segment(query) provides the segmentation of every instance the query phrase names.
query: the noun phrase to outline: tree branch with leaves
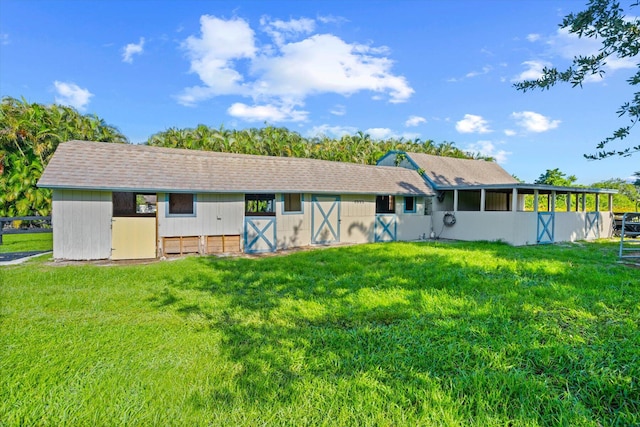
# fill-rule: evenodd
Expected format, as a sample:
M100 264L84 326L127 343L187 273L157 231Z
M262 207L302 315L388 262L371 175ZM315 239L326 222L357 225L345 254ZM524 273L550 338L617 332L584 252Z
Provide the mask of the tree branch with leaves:
M525 92L536 89L547 90L559 83L569 83L574 87L581 87L584 81L594 75L603 76L608 59L636 58L640 52L640 20L627 16L617 0L590 0L587 5L587 9L576 14L572 13L566 16L560 26L579 37L600 40L601 46L598 52L592 55L574 57L572 65L564 71L560 71L555 67L544 67L540 79L514 83L516 89ZM611 143L626 139L640 118L640 92L636 91L627 102L623 103L617 112L618 117L628 117L630 124L619 128L596 145L596 153L583 155L586 159L597 160L617 155L626 157L640 151L640 145L627 144L615 149ZM630 86L635 87L640 84L640 62L636 73L627 80ZM640 0L635 0L628 7L632 8L640 5Z

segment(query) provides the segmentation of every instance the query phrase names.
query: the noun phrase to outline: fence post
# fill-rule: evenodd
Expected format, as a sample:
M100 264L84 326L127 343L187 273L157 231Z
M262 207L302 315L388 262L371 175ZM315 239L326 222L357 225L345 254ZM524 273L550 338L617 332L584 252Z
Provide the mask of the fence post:
M0 221L0 245L4 244L3 243L3 235L4 221Z

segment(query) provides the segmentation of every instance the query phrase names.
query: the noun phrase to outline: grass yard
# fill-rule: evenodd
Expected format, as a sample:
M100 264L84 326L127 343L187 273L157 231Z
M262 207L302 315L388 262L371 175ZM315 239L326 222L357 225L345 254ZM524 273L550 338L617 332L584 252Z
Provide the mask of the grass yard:
M259 258L190 257L178 261L104 267L91 265L56 266L46 263L47 255L23 265L0 268L0 425L111 426L125 425L228 426L290 425L295 426L623 426L640 425L640 270L617 264L617 243L597 243L514 248L498 243L399 243L362 245Z
M14 234L2 235L3 243L0 247L0 253L18 252L37 251L49 251L53 249L52 233L35 233L33 234Z

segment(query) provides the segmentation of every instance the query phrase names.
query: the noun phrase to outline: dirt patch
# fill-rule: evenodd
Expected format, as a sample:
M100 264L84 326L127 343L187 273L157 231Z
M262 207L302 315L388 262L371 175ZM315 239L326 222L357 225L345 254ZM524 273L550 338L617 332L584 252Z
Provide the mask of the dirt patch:
M256 259L268 257L285 256L295 253L316 250L321 250L336 247L345 247L355 245L351 243L343 243L339 244L323 245L299 247L271 252L250 254L242 253L216 254L198 255L200 254L176 255L167 256L160 258L151 259L129 260L51 260L46 264L52 266L74 266L83 265L106 266L104 267L113 266L143 265L174 261L190 257L207 257L230 258L237 258Z

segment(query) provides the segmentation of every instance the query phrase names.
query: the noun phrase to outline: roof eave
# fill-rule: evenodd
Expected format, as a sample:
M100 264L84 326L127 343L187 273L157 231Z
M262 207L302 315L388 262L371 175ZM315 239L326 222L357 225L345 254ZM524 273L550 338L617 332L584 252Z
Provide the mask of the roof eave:
M585 187L573 187L557 186L540 184L514 183L512 184L478 184L468 185L446 186L437 187L437 190L443 191L460 190L500 189L512 189L517 188L531 190L536 190L553 191L567 193L589 193L612 194L617 194L619 190L611 189Z

